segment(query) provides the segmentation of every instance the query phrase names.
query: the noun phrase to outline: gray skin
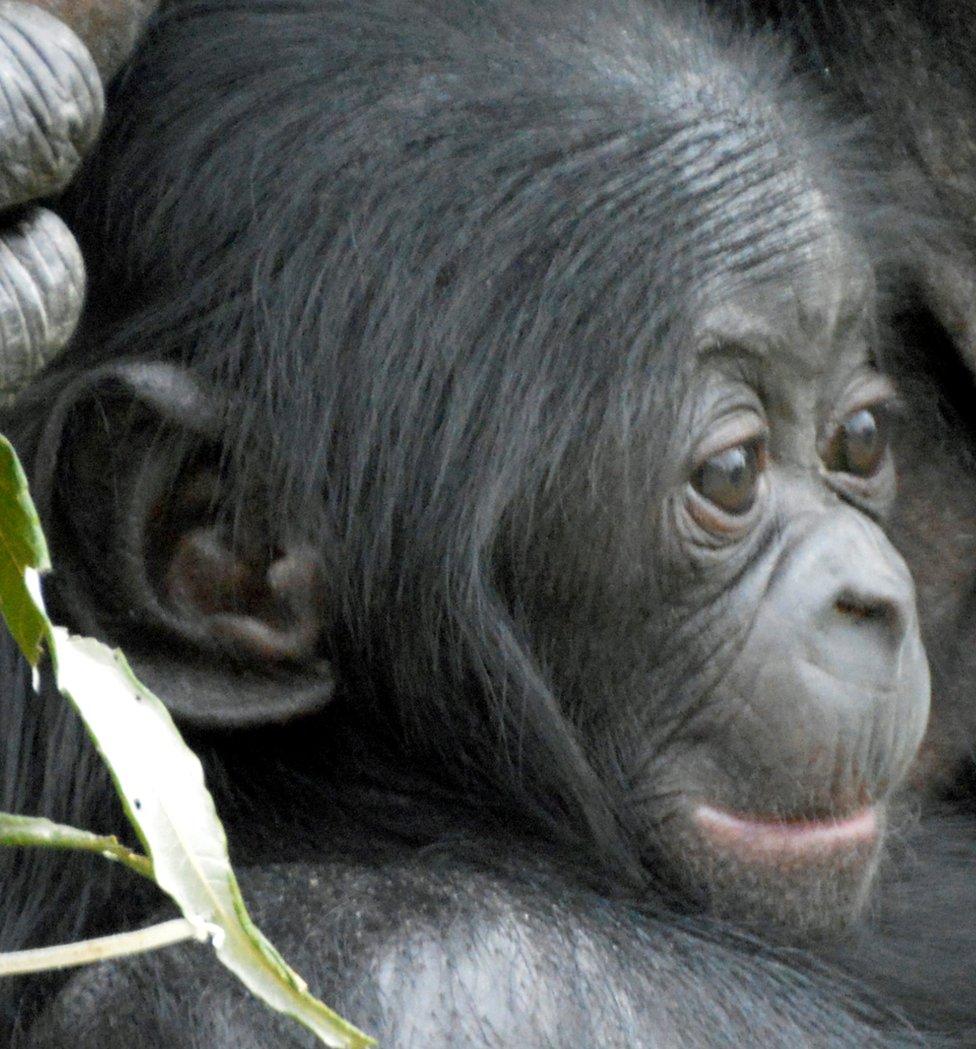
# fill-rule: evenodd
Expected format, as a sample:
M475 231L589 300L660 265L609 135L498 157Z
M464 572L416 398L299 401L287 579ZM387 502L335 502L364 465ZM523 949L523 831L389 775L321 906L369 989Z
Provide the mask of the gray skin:
M572 708L612 713L600 726L615 760L647 777L630 799L631 817L647 845L646 860L661 863L711 910L745 923L774 921L793 936L834 930L858 914L869 895L881 838L847 852L813 851L798 861L742 853L704 836L691 814L699 801L756 818L802 821L844 816L873 803L883 824L890 798L904 782L924 735L929 711L929 675L908 568L879 526L895 499L894 463L887 450L870 477L829 468L829 449L845 420L866 404L883 412L894 391L869 365L874 305L869 272L851 245L827 235L805 250L788 279L740 292L703 313L692 338L701 348L678 415L677 444L667 452L665 500L620 514L617 498L555 500L558 506L588 507L594 512L558 520L529 560L544 572L515 583L516 592L535 596L527 614L558 691ZM722 513L695 489L695 467L711 454L758 436L764 449L754 503L742 516ZM581 592L589 612L585 640L578 629Z
M0 227L0 391L15 389L65 346L79 319L84 296L85 271L78 245L62 221L46 208L21 206L63 190L98 134L104 107L102 85L89 53L77 36L60 21L36 7L15 3L0 4L0 81L4 87L0 108L0 210L18 209Z
M932 223L926 236L914 239L905 262L907 282L899 307L906 325L884 363L906 392L908 425L896 428L899 492L888 532L905 555L918 585L923 634L933 669L933 704L928 733L914 779L937 793L954 782L971 758L976 729L976 705L970 700L976 665L973 567L976 563L976 484L974 480L972 375L976 374L976 63L976 4L964 0L718 0L720 9L760 19L775 17L779 30L795 37L797 62L846 106L869 115L878 137L877 153L892 173L891 187L917 222Z
M132 48L153 4L81 1L47 4L60 18L32 4L0 2L0 234L0 396L16 390L66 345L77 325L84 300L85 266L76 241L58 215L32 202L58 194L67 185L98 136L104 112L103 83L116 70Z

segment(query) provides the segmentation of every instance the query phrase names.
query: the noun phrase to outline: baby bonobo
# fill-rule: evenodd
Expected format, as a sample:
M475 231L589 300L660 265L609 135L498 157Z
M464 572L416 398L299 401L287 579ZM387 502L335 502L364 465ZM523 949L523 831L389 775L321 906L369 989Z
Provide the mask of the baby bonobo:
M710 909L729 917L778 923L791 934L835 929L856 914L867 898L884 834L888 799L903 782L926 728L930 685L910 575L879 527L894 494L894 470L886 436L892 386L871 367L872 284L856 245L832 228L823 202L795 169L766 178L787 181L789 206L779 215L765 197L754 215L732 203L745 256L776 259L761 281L726 279L724 254L694 263L705 289L696 311L686 319L665 423L659 406L632 426L628 446L592 440L548 508L533 507L533 524L518 522L526 546L510 575L557 696L590 727L605 782L620 768L629 778L617 802L650 870L662 870ZM737 146L746 154L751 144L739 129Z
M871 149L829 125L772 46L705 20L697 4L574 0L287 0L259 4L209 0L168 4L114 95L102 148L65 210L88 256L92 283L87 323L72 350L25 395L7 423L31 467L57 561L48 600L60 616L118 642L204 747L255 912L321 995L391 1046L618 1046L744 1044L873 1045L915 1037L864 991L771 945L835 938L860 917L874 881L891 808L925 732L930 686L909 573L881 528L895 491L888 432L892 388L876 369L885 223L869 172L847 177ZM179 949L75 976L25 1040L37 1048L305 1045L212 972L203 953ZM104 831L104 784L70 775L78 730L62 723L16 755L22 777L55 778ZM112 892L104 881L89 889L93 919L104 923ZM37 901L58 876L36 867L24 892ZM42 701L11 699L27 722L41 718ZM60 917L39 905L38 927L54 937Z

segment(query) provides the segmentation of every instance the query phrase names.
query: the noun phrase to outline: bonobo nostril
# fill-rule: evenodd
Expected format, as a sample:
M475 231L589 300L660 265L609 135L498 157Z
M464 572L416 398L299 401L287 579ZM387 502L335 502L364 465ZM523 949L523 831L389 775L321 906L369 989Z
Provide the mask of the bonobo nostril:
M844 615L863 620L883 620L895 617L894 611L888 603L881 601L869 602L845 596L837 599L835 606L836 610Z
M850 588L844 588L834 601L834 610L850 623L865 624L873 624L887 629L900 637L908 618L907 599L901 599L897 593L862 593Z

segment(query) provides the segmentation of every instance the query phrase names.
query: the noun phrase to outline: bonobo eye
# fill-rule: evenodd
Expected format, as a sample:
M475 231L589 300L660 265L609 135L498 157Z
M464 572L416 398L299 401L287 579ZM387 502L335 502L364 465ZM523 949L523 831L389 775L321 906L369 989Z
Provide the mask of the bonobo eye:
M827 447L824 462L829 471L851 474L858 477L871 477L877 472L884 460L888 445L888 422L886 409L882 404L860 408L850 413L840 424Z
M763 466L763 441L758 437L719 451L700 464L692 476L692 486L708 501L726 513L735 516L745 514L755 503L759 476Z

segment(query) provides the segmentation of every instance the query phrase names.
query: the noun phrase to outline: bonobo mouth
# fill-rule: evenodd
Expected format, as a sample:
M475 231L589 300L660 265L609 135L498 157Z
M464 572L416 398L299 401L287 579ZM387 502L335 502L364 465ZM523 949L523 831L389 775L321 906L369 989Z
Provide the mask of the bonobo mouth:
M878 808L870 804L848 815L819 819L789 820L772 816L758 816L735 813L701 802L692 812L695 825L708 842L746 862L761 863L782 867L798 863L813 864L836 857L838 853L860 850L864 854L865 847L878 843L881 829Z
M700 800L700 796L686 807L683 818L670 825L672 870L683 886L710 914L759 929L786 942L804 942L837 935L854 921L867 903L878 868L887 820L886 800L862 800L839 808L835 816L811 810L796 816L732 809Z

